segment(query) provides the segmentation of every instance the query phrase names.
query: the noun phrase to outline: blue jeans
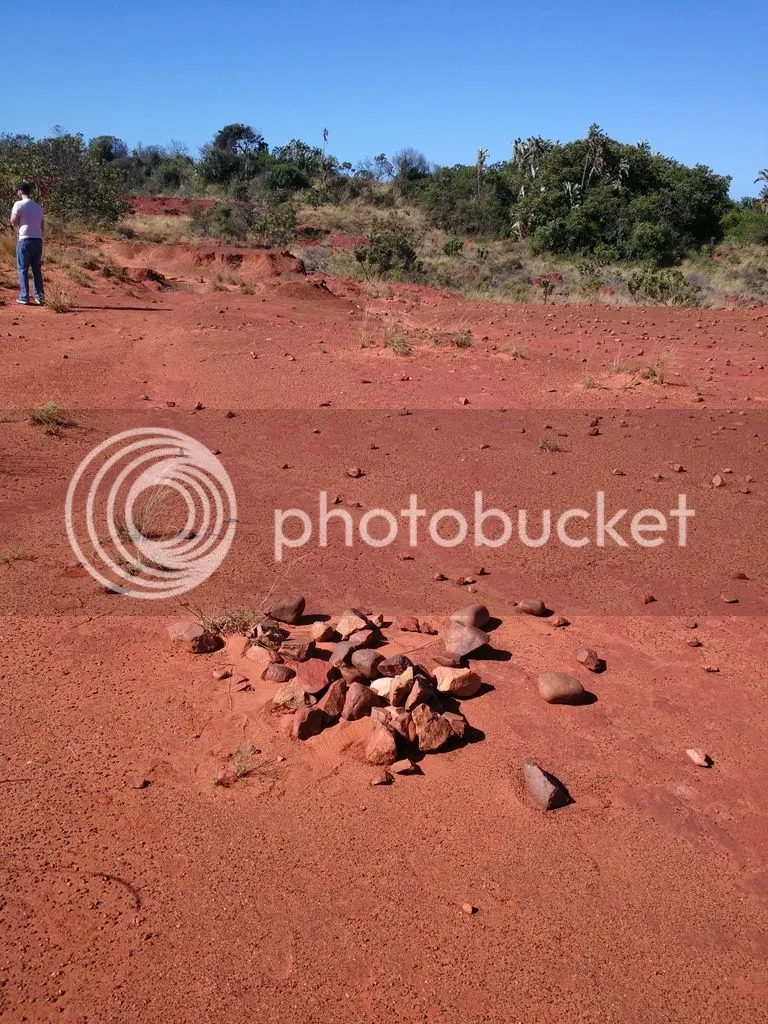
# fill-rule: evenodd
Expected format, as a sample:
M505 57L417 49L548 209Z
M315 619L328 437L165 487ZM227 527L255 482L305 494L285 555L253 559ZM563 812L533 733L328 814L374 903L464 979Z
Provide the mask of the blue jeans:
M23 238L18 241L16 250L18 274L20 283L20 301L29 302L29 295L28 272L32 269L35 295L41 302L44 298L44 290L42 274L42 260L43 244L42 239L34 238Z

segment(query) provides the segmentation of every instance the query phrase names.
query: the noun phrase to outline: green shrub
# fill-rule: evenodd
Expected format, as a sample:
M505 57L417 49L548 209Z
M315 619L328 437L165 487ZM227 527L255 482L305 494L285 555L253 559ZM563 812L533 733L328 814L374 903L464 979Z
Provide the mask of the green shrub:
M446 241L443 247L443 252L448 256L454 256L460 254L464 246L464 241L456 236Z
M355 257L366 273L390 274L394 272L411 273L419 269L412 231L394 216L387 219L375 218L368 239L368 245L355 249Z
M679 269L675 268L661 270L649 268L634 271L628 279L627 286L630 293L635 300L646 298L654 302L668 305L697 306L699 302L700 286L687 279Z

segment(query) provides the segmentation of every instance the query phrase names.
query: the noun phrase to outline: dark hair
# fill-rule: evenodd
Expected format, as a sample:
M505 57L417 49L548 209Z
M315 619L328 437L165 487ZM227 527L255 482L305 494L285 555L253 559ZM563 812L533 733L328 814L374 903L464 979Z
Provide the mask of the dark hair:
M29 182L24 180L19 182L17 186L17 191L20 191L29 196L33 190L33 185Z

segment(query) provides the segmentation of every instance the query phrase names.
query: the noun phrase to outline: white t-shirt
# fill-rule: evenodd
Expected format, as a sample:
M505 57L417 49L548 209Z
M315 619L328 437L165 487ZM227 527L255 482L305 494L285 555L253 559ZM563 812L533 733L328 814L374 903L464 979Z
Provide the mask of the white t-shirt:
M14 203L12 210L12 217L17 216L16 226L17 226L19 239L30 238L43 239L43 222L44 216L42 207L32 199L27 197Z

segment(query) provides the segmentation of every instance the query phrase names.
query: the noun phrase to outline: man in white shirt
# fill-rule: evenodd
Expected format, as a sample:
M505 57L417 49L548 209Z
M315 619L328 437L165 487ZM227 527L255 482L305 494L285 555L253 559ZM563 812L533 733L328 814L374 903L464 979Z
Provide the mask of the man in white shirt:
M20 296L16 301L20 304L29 305L29 292L28 273L32 269L36 305L44 304L44 291L42 273L42 262L44 223L43 209L30 195L33 186L24 181L19 183L17 190L18 201L13 204L10 221L12 227L18 230L17 257L17 265L20 284Z

